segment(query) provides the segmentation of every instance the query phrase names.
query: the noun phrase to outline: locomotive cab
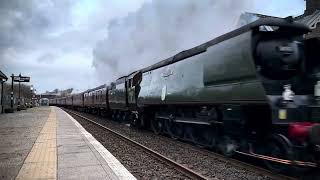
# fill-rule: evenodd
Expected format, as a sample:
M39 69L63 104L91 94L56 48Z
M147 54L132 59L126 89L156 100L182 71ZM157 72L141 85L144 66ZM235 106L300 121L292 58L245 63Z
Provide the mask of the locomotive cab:
M137 104L137 99L140 89L140 83L142 79L142 72L141 74L140 70L129 75L126 79L127 95L129 109L135 109Z

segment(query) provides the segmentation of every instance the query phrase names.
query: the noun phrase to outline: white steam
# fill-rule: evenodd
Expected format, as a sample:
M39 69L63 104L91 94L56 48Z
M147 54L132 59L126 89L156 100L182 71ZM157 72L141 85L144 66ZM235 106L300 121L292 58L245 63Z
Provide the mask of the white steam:
M106 82L110 82L121 76L126 75L133 71L150 65L184 50L200 44L234 29L241 13L250 7L252 1L248 0L202 0L198 1L192 0L159 0L151 2L145 3L137 12L129 14L127 17L116 20L109 24L107 38L98 42L93 52L94 59L92 65L96 68L100 78Z

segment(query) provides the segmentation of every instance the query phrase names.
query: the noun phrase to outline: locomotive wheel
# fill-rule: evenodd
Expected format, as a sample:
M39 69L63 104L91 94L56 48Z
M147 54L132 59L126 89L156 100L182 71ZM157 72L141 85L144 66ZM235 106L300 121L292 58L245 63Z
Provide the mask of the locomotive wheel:
M122 114L120 122L121 121L122 122L126 122L127 120L127 113L125 112L123 113Z
M116 119L114 119L118 122L122 121L121 120L121 114L123 113L119 112L116 114Z
M154 133L158 135L162 133L163 129L163 126L164 124L162 120L157 118L154 118L151 122L151 127Z
M114 110L112 113L111 119L115 121L116 119L116 114Z
M206 147L210 147L212 143L213 134L211 133L209 128L205 126L198 125L192 125L194 126L189 126L187 129L187 133L191 140L193 144L197 145L197 146L202 148Z
M166 129L171 138L176 139L176 140L182 138L184 134L184 128L183 124L170 121L166 121Z
M270 140L269 138L266 148L266 152L264 153L268 156L269 156L282 159L290 159L290 152L291 150L288 144L281 139L279 138L271 138ZM283 164L266 160L264 162L267 167L271 170L275 172L281 173L288 172L289 168L290 169L288 165Z

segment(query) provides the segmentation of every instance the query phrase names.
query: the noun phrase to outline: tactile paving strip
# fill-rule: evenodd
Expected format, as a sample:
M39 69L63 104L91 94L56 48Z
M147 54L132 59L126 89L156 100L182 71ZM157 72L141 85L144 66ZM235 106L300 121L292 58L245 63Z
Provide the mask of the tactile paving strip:
M16 178L17 179L57 179L57 146L56 133L57 125L55 109L51 107L51 111L48 118L37 139L26 159Z

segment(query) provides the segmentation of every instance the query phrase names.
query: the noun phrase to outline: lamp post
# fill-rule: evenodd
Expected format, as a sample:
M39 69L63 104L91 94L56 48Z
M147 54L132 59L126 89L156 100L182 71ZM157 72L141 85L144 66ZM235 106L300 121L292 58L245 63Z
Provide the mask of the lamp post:
M30 92L31 94L29 98L30 98L29 106L31 109L32 105L33 93L34 87L33 89L33 85L30 85Z
M37 91L38 90L34 89L34 98L35 96L34 100L34 104L36 107L37 103L36 105L37 100L36 95Z
M12 81L11 82L11 98L10 96L11 102L11 110L12 112L14 108L13 107L14 103L13 90L14 75L15 74L12 74L11 77Z
M17 110L20 111L21 107L21 100L20 91L21 91L20 87L20 83L21 73L19 75L18 89L18 105Z

